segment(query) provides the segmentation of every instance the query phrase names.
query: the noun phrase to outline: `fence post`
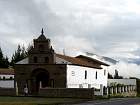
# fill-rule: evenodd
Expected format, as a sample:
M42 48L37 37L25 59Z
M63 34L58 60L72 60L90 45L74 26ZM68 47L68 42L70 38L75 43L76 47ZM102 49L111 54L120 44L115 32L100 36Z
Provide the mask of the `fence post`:
M18 95L18 90L17 81L15 84L16 94L17 97Z

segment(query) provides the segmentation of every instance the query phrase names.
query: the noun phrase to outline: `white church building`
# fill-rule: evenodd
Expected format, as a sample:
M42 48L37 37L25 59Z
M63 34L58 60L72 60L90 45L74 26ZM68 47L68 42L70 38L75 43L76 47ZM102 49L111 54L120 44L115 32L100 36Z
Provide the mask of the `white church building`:
M42 29L41 35L36 39L33 40L33 45L31 48L28 52L28 57L20 61L15 64L15 80L19 89L19 92L22 92L24 86L27 86L31 92L32 93L36 93L38 92L40 88L93 88L100 89L101 85L105 87L107 87L107 83L108 73L107 68L109 65L96 59L81 55L74 57L69 56L60 54L57 54L52 47L50 39L46 38Z
M67 77L67 88L93 88L100 89L100 87L101 85L107 87L108 72L107 69L109 65L105 63L95 59L82 55L76 56L78 57L73 57L57 54L56 64L57 62L57 64L61 64L63 63L67 64L67 73L66 71ZM78 63L80 64L76 64L75 66L75 62L73 62L75 59L78 60ZM82 62L79 62L79 59L80 61L84 61L85 65L82 64ZM92 66L90 65L90 68L88 64L92 64Z

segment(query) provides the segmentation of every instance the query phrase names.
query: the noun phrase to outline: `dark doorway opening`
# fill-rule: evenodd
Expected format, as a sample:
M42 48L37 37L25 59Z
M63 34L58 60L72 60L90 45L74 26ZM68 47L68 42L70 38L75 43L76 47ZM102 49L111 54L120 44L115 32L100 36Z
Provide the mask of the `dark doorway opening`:
M50 84L49 74L47 70L43 69L37 69L32 72L32 77L31 75L32 79L31 90L31 92L36 94L37 93L38 93L40 88L43 88L50 87L50 86L49 82Z

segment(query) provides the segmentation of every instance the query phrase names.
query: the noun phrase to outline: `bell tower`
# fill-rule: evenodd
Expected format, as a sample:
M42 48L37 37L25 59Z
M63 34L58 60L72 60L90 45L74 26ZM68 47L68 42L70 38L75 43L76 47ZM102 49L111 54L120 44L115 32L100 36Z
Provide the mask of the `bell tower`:
M33 40L33 45L29 51L28 53L29 55L29 63L32 63L45 64L43 63L48 64L54 64L55 62L55 53L51 45L51 43L50 39L49 39L45 37L43 28L42 27L41 34L38 38Z

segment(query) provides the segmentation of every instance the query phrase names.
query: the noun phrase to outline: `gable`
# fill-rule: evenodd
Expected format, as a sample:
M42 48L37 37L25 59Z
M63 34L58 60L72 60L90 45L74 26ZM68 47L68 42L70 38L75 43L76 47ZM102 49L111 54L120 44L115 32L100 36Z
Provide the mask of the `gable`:
M88 62L78 58L68 56L59 54L56 54L56 57L60 58L69 63L66 64L77 65L87 67L95 68L100 69L102 69L100 65L96 65L92 63Z
M82 59L82 60L93 63L97 65L101 65L100 66L102 65L107 66L109 66L109 65L103 62L93 58L87 56L81 55L75 57L81 59Z

